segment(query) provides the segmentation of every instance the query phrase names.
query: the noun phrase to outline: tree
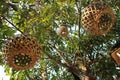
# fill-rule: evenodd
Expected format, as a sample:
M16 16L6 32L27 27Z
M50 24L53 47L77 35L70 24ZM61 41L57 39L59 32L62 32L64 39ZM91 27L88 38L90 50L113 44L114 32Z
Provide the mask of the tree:
M82 10L87 6L94 1L100 1L98 0L1 0L0 3L0 50L2 50L2 45L5 43L6 39L12 36L16 35L16 32L22 34L27 33L36 38L36 39L42 47L41 54L42 57L40 59L34 67L26 70L16 70L10 67L4 63L4 59L1 57L3 56L1 53L0 60L0 65L4 66L5 68L5 72L11 75L10 80L47 80L63 80L61 79L68 80L74 80L72 79L78 80L82 79L83 80L88 80L87 78L89 78L89 80L95 80L95 79L104 80L120 79L120 68L114 61L110 55L112 47L116 42L120 40L120 24L119 26L120 18L120 1L118 0L100 0L107 3L111 6L114 11L115 16L115 20L114 25L111 30L107 34L98 36L89 35L83 28L81 22L81 10ZM68 28L68 34L70 34L66 37L60 37L58 33L57 34L59 26L64 26Z

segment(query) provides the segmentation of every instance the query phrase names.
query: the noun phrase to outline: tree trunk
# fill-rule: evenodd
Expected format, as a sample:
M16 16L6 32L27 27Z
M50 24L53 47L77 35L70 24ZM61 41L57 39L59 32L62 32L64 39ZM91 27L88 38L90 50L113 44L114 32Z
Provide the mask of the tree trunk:
M96 80L96 77L94 76L87 76L83 75L85 76L81 76L81 80Z

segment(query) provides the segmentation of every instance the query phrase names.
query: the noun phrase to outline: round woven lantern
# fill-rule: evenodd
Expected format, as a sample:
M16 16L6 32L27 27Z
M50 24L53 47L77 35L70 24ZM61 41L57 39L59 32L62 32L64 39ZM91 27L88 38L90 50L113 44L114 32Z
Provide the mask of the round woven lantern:
M41 48L37 41L32 37L29 35L18 35L20 36L13 37L8 39L6 43L4 45L2 50L5 55L4 58L6 63L11 67L17 70L23 70L33 67L36 63L40 57L41 54L40 53Z
M57 33L60 37L67 37L68 35L68 28L65 26L60 26Z
M120 66L120 48L118 48L114 50L111 54L112 57L118 66Z
M114 14L111 8L110 7L110 6L103 2L94 2L92 3L85 8L83 9L82 14L81 20L83 27L86 31L92 35L101 35L105 34L110 31L110 30L112 27L114 23L114 17L115 19Z

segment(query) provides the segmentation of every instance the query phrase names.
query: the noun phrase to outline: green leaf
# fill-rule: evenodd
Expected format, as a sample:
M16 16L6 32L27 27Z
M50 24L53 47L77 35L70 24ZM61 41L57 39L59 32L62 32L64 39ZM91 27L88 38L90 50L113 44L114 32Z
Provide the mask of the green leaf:
M13 10L17 11L18 9L16 5L14 4L9 3L9 4L13 9Z

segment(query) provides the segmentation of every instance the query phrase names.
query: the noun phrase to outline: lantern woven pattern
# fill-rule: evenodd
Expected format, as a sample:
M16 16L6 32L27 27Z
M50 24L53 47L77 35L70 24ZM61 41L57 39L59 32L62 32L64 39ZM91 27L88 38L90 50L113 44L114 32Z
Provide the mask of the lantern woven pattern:
M65 26L60 26L58 32L57 32L60 37L67 37L68 35L68 28Z
M114 23L114 14L111 8L110 7L110 6L103 2L94 2L89 5L84 9L83 8L81 21L84 29L89 33L93 35L101 35L105 34L110 30Z
M2 50L5 55L4 58L6 63L11 67L17 70L23 70L33 67L40 57L41 54L40 53L41 48L37 41L32 37L29 35L20 35L16 37L9 38L5 44L4 45Z
M111 55L114 60L117 64L118 65L120 66L120 48L118 48L114 50Z

